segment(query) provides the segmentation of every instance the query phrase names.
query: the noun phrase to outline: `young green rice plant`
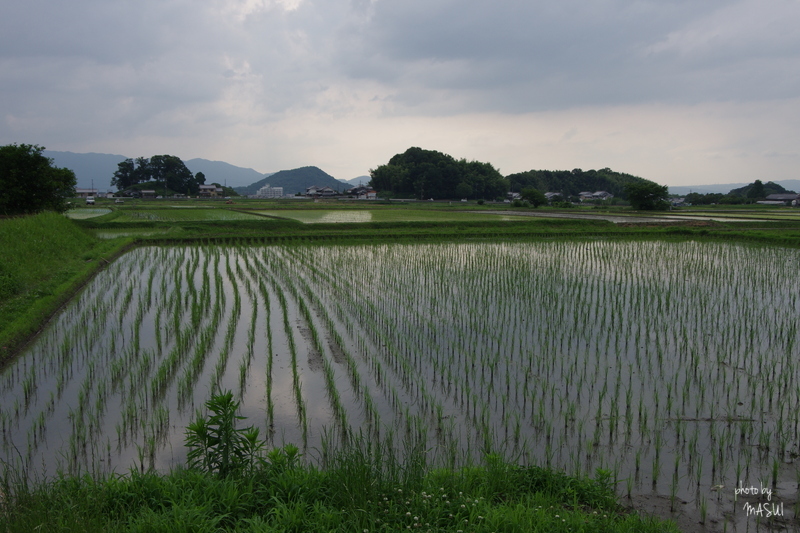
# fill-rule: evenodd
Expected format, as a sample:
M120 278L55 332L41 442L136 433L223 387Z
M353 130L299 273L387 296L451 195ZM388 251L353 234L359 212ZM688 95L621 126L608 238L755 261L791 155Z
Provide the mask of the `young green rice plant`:
M699 507L700 511L700 519L699 524L705 525L707 517L708 508L706 496L701 494L700 499Z

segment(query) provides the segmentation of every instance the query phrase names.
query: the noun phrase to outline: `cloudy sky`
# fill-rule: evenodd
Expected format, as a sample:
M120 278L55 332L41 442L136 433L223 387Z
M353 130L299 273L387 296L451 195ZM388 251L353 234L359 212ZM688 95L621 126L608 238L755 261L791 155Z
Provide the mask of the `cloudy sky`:
M116 153L134 157L167 153L181 157L219 160L265 172L315 165L341 180L360 176L411 146L441 151L459 158L492 162L504 175L532 169L612 168L671 185L798 179L800 170L800 0L70 0L12 0L4 4L0 21L0 144L29 143L60 151Z

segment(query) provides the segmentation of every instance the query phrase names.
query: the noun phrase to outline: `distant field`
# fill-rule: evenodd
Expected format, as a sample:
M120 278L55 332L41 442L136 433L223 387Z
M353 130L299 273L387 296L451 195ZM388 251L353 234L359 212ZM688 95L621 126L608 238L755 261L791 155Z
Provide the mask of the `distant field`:
M173 207L167 208L126 210L114 221L121 222L152 221L167 222L208 221L251 220L258 219L258 216L222 208L214 209L205 208Z
M800 209L784 210L780 210L776 209L772 210L758 209L758 210L735 212L717 212L713 210L697 211L683 211L679 212L681 216L726 218L745 219L772 220L796 220L800 221Z
M315 209L304 209L302 210L264 210L252 211L259 215L293 219L305 223L348 223L371 222L438 222L461 221L477 221L518 220L518 217L490 214L481 214L459 211L445 211L398 209L377 209L373 210L357 209L348 210L340 209L325 210Z
M85 219L92 218L108 214L112 211L107 208L78 208L67 211L66 216L72 219Z

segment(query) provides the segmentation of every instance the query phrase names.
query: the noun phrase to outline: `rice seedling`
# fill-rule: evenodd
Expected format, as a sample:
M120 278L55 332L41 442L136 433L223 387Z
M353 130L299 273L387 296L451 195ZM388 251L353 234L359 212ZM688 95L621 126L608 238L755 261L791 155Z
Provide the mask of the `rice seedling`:
M387 439L385 427L403 427L404 437L438 450L450 462L471 460L488 448L575 471L590 471L598 465L616 465L631 494L643 480L668 496L683 497L681 479L696 489L752 469L776 481L798 435L798 390L796 291L776 296L768 289L778 283L794 285L797 251L712 244L648 242L530 242L405 245L311 246L292 244L255 248L241 245L141 248L121 259L98 277L31 350L0 379L4 455L12 449L15 424L20 430L22 448L30 437L31 459L41 463L43 440L58 432L41 429L67 417L64 402L83 423L65 429L77 463L91 435L117 431L114 461L128 464L140 445L148 464L180 436L175 429L161 430L159 409L169 411L171 426L179 427L214 389L238 389L243 408L260 413L268 432L314 447L330 425L343 437L359 427Z

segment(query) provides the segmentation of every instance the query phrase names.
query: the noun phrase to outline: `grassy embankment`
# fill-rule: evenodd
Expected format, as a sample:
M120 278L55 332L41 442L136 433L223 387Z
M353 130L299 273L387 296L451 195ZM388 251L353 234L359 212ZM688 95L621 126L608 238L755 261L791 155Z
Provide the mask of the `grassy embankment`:
M44 213L39 215L0 220L0 365L23 343L100 268L109 261L128 243L124 240L100 241L61 215Z

